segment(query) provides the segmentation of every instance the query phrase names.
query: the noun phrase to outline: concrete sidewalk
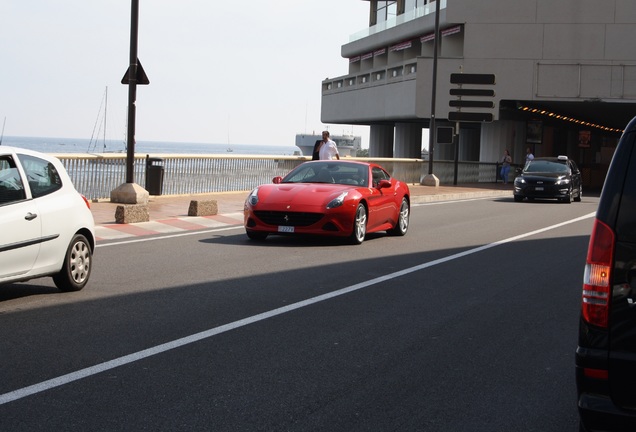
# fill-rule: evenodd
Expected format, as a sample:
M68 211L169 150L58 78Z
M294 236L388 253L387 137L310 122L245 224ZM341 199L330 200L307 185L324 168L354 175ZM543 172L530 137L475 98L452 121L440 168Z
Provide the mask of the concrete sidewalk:
M205 194L169 196L151 196L148 205L150 221L130 224L116 224L115 211L120 204L107 201L91 202L91 208L96 226L96 234L99 240L119 239L128 237L178 232L183 231L239 225L243 223L243 205L249 191L241 192L225 192ZM435 187L409 184L412 204L428 202L485 197L512 196L512 184L492 183L481 183L464 185ZM191 200L217 200L218 214L211 216L187 216Z

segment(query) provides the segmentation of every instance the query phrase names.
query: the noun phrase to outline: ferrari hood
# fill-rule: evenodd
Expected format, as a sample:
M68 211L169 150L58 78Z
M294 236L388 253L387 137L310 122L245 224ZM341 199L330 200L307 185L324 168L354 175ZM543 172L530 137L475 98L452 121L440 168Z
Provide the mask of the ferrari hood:
M280 184L263 185L259 187L259 203L269 206L286 205L301 206L312 206L316 205L321 206L327 203L344 191L348 191L354 189L349 185L329 184L301 183L282 183Z

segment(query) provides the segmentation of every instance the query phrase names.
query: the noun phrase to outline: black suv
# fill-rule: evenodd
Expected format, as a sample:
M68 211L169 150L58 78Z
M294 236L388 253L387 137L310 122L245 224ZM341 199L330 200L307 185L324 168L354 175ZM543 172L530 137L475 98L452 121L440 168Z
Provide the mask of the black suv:
M581 431L604 430L636 431L636 118L634 118L623 133L613 157L601 195L588 248L582 291L582 305L576 361L576 377Z

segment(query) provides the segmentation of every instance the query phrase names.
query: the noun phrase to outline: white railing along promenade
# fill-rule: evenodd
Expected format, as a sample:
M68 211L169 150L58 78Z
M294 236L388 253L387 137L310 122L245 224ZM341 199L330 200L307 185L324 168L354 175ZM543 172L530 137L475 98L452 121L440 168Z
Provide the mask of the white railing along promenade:
M158 154L151 157L150 182L158 181L157 170L163 171L161 195L177 195L237 191L248 191L261 184L271 182L274 176L283 176L296 166L310 159L309 157L296 156L204 155ZM54 155L62 161L78 191L91 200L110 199L110 192L126 181L126 155L117 153L91 154L64 153ZM428 173L428 162L419 159L367 158L351 158L351 160L373 161L379 163L394 177L411 184L419 184L422 177ZM460 162L458 166L458 183L496 182L496 163L473 162ZM440 184L451 185L454 180L454 161L434 161L434 174L439 178ZM137 154L134 163L134 182L147 189L147 155Z

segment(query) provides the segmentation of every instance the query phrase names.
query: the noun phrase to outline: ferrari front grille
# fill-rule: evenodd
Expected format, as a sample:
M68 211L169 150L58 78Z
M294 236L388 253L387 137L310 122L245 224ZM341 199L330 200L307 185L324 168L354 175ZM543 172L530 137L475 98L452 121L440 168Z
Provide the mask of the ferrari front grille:
M317 223L324 215L320 213L296 212L264 211L255 211L254 213L260 220L266 224L277 226L307 226Z

